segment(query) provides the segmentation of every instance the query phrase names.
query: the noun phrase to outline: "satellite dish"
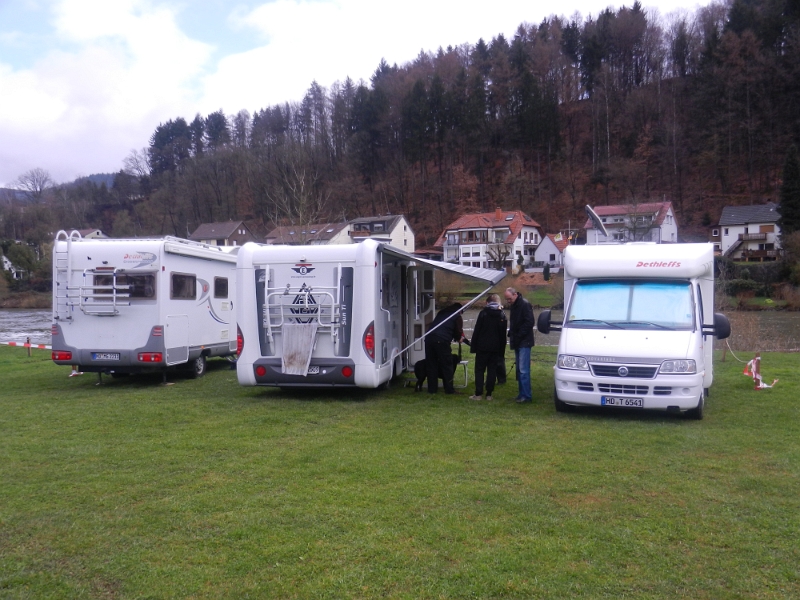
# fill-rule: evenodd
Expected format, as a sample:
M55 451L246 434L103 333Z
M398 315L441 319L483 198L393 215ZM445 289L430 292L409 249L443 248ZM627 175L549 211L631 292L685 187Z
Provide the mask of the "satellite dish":
M602 232L605 237L610 237L603 223L600 218L592 208L588 205L585 205L585 210L589 218L592 222L595 228Z

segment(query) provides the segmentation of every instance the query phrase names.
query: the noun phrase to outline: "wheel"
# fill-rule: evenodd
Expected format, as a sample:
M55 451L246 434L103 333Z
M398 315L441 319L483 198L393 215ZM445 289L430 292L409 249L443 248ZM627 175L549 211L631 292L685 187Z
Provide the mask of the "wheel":
M558 398L556 390L554 386L553 395L554 403L556 411L563 413L569 413L574 411L574 407L562 401Z
M207 366L205 356L201 355L188 363L189 373L189 377L193 379L200 378L205 374Z
M703 420L704 408L704 397L701 393L697 407L693 409L687 410L684 414L687 419L699 420Z

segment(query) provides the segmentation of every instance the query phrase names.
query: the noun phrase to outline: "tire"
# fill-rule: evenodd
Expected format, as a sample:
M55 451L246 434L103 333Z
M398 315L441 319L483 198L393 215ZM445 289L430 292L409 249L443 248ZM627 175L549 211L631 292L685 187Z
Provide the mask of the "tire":
M558 398L556 390L554 386L553 394L553 398L556 411L562 413L569 413L574 412L574 407L562 401Z
M190 360L187 366L189 371L189 377L192 379L196 379L202 377L206 373L207 367L206 360L205 356L202 355L191 361Z
M697 420L702 420L704 415L704 396L705 395L701 394L697 407L693 409L687 410L684 414L686 419Z

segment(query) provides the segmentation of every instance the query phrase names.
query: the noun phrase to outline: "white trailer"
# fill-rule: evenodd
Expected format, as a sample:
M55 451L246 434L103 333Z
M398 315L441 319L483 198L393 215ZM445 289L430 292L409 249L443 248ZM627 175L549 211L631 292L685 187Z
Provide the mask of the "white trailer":
M374 388L382 386L424 357L424 337L435 314L435 272L447 271L478 280L488 285L484 293L504 278L505 272L425 260L373 240L351 245L269 246L247 243L240 248L237 266L237 318L241 351L237 364L239 384L287 387L321 387L344 386Z
M163 370L169 367L184 367L195 377L204 375L207 357L236 355L234 304L236 249L217 247L173 237L154 239L83 239L76 230L69 234L61 230L56 237L53 250L53 298L52 359L59 365L77 365L83 371L116 375Z
M564 263L564 319L560 326L552 326L550 311L542 311L536 327L542 332L561 330L555 374L554 402L557 410L566 411L575 406L594 406L651 409L685 414L692 418L702 418L705 399L713 380L713 336L724 340L730 333L730 324L725 316L714 312L714 260L712 244L670 244L631 243L614 246L570 246L566 249Z

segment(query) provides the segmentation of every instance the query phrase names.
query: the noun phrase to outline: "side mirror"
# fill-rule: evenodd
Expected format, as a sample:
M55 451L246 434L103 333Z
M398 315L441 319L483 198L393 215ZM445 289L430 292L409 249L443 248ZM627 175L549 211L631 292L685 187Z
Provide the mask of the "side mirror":
M551 323L551 310L544 310L541 311L537 320L537 330L543 334L548 334L552 331L561 331L563 326Z
M714 333L716 338L721 340L729 337L731 333L731 327L728 319L723 313L714 313Z

